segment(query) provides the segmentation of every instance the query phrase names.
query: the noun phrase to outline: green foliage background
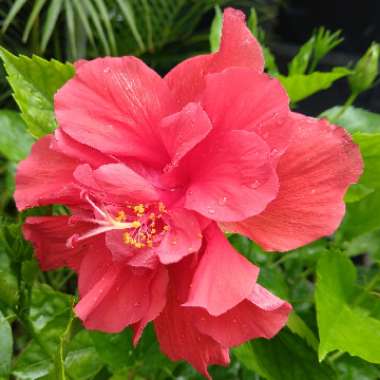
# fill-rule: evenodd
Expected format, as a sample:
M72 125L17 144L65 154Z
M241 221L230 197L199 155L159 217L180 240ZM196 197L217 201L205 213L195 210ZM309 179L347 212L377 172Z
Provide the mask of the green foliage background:
M0 4L0 19L2 30L0 55L4 63L4 71L0 76L0 267L0 379L87 380L200 379L199 375L186 363L173 363L161 354L151 326L146 330L138 347L132 348L130 330L115 335L85 331L71 313L76 299L76 276L67 269L44 273L39 270L30 245L22 239L21 223L28 214L62 214L60 207L48 207L17 214L12 199L16 164L27 155L34 140L52 131L56 126L53 110L53 93L74 74L72 65L64 62L84 57L91 58L100 55L137 54L163 73L184 57L208 51L218 49L222 13L217 6L212 24L203 26L214 5L227 5L228 1L142 0L63 0L5 1ZM235 235L230 236L231 243L250 260L261 267L259 282L279 296L288 300L295 308L286 328L272 340L257 339L233 350L231 367L210 369L214 379L320 380L329 379L352 380L377 380L380 376L380 115L353 106L354 101L364 91L373 86L378 77L379 46L372 45L356 66L334 68L328 72L318 71L320 60L341 42L343 33L319 28L302 47L289 64L288 73L280 73L259 24L256 12L252 10L247 24L264 46L268 73L279 78L288 91L294 108L304 99L331 86L338 80L349 80L352 92L346 103L327 110L321 115L346 128L360 147L365 163L365 171L358 184L351 187L346 195L347 213L343 223L334 235L302 248L281 255L267 254L248 239ZM274 12L258 1L258 13L263 17ZM31 52L46 57L31 56Z

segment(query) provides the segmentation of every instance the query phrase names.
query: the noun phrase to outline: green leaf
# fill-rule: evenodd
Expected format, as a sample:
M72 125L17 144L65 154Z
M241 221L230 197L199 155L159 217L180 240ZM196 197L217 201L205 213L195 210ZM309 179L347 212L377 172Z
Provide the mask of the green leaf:
M215 15L211 25L210 33L209 38L210 42L211 52L215 52L219 50L222 27L223 16L220 8L217 4L215 7Z
M28 1L26 0L16 0L13 4L7 15L7 16L3 22L2 30L2 33L6 33L5 32L11 23L12 23L19 12L25 4Z
M299 315L294 312L292 312L289 316L287 324L288 328L295 334L296 334L305 340L310 347L314 349L313 350L317 351L319 343L313 332L302 319Z
M11 368L11 364L13 349L13 342L12 331L8 321L4 316L0 310L0 376L7 376L9 373Z
M297 102L312 95L317 92L327 89L337 80L350 74L351 71L342 67L338 67L329 72L320 72L316 71L311 74L296 74L288 76L278 75L277 77L285 88L292 102Z
M306 71L313 52L315 37L313 36L303 45L302 45L297 54L293 58L289 64L288 71L288 76L303 75Z
M23 33L22 40L24 43L28 40L30 32L35 24L36 20L38 20L41 10L45 4L47 0L36 0L34 3L32 10L29 17Z
M152 326L148 325L145 329L142 337L137 347L135 349L132 344L132 333L131 329L125 329L122 333L116 334L108 334L94 331L90 333L92 339L95 347L100 357L108 366L114 372L128 368L133 368L133 372L134 376L141 376L144 378L159 379L160 375L171 373L171 371L176 365L161 353L158 346Z
M136 19L133 8L131 5L129 0L116 0L125 19L131 30L132 34L134 37L141 51L145 51L145 45L136 24Z
M338 359L335 365L339 374L339 380L378 380L380 377L380 369L373 365L360 359L361 358L353 357L348 355L344 355Z
M0 55L4 62L9 82L13 90L15 99L22 112L22 116L28 127L29 132L36 137L40 137L52 132L56 128L56 124L53 107L53 97L57 90L69 79L74 75L74 67L70 64L65 64L54 60L48 61L42 58L35 56L31 58L24 56L15 56L3 48L0 48Z
M316 299L317 317L320 338L319 355L320 360L323 360L329 352L336 350L343 351L362 358L367 361L374 363L380 363L380 351L379 347L380 337L380 321L368 315L368 311L356 305L354 300L357 295L356 283L357 277L355 267L349 258L340 252L336 251L331 251L324 254L319 261L317 271L317 283L315 299Z
M66 337L65 333L72 320L72 297L68 295L55 291L45 284L43 285L36 285L33 287L29 319L31 325L29 329L33 329L32 340L17 359L12 372L18 379L30 380L43 378L47 375L49 379L62 380L62 367L57 360L58 355L60 352L62 341Z
M313 72L321 59L332 50L337 46L343 42L343 38L341 36L341 31L339 30L334 33L328 30L323 27L319 27L314 34L315 38L313 53L313 58L308 72Z
M380 133L380 114L375 113L367 111L363 109L350 106L340 117L336 119L335 116L339 114L343 107L341 106L336 106L323 112L319 117L324 117L328 119L338 125L342 126L352 133L357 132L376 132Z
M380 210L380 191L374 191L358 202L347 204L347 207L345 219L340 231L343 235L345 239L350 239L369 232L376 230L380 228L380 219L377 210Z
M67 374L70 376L70 379L83 380L91 379L101 370L104 365L103 361L100 358L94 346L91 338L89 332L85 330L80 330L68 345L67 352L64 363Z
M19 161L27 156L34 140L26 130L26 126L19 113L11 110L4 110L0 110L0 153L9 160L14 161Z
M132 333L129 328L118 334L108 334L94 331L90 332L90 335L94 345L98 353L104 362L108 364L112 370L116 370L127 366L132 364L131 357L133 352L132 337Z
M234 353L242 364L262 377L268 380L332 380L337 378L333 370L326 364L319 364L316 352L307 345L302 339L295 335L286 328L271 340L259 339L254 340L234 349Z
M48 8L46 20L45 19L43 30L42 32L41 47L42 52L46 51L45 50L56 25L63 3L63 0L51 0L49 8Z
M353 140L359 145L360 149L364 162L365 169L360 179L360 184L375 189L380 189L380 177L379 173L380 165L380 133L373 134L367 133L362 133L358 132L353 135Z
M375 190L359 183L351 185L344 198L345 203L353 203L361 200L374 191Z

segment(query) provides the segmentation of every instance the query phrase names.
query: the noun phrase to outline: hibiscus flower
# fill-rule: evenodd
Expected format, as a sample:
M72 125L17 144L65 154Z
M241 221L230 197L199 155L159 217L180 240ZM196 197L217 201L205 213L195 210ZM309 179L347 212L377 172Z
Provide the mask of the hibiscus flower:
M356 181L361 172L362 164L358 148L342 128L290 111L288 97L278 81L263 73L264 62L261 48L246 26L242 12L228 8L224 13L221 47L217 53L195 57L184 61L162 78L135 57L101 58L77 63L75 75L55 95L55 113L59 127L54 133L36 142L29 157L21 163L17 171L15 200L19 209L50 204L64 204L70 211L70 216L28 217L24 226L24 236L33 243L42 270L49 270L67 266L78 273L79 302L74 310L87 329L118 332L131 325L137 343L146 324L152 320L162 351L174 360L186 360L208 378L207 365L214 364L228 365L229 348L257 337L271 338L284 326L292 306L271 294L257 283L259 269L231 247L223 231L241 232L269 251L286 251L333 233L344 215L343 196L349 185Z

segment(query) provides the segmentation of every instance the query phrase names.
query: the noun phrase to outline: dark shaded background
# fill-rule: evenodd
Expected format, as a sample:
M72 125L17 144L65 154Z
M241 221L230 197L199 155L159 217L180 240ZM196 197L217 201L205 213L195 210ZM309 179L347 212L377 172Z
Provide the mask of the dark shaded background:
M288 0L281 3L278 9L278 15L272 28L271 35L273 39L273 50L278 58L280 65L284 67L297 50L310 36L314 28L322 25L333 31L342 29L345 41L323 60L320 69L328 69L333 66L344 65L350 62L354 63L366 50L372 41L380 42L380 0ZM347 83L344 79L338 81L331 89L321 92L300 103L298 108L303 112L315 115L327 108L344 102L349 93ZM368 109L375 112L380 112L380 86L378 82L371 90L366 92L359 97L355 105Z

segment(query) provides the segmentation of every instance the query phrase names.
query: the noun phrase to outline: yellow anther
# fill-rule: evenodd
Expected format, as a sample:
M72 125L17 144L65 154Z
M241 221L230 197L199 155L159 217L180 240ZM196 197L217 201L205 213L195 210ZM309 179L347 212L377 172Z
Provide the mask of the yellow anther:
M120 222L125 221L126 217L126 215L124 211L119 211L116 216L115 219L116 221Z
M131 241L131 237L129 233L127 232L126 231L123 235L123 240L125 244L129 244Z
M156 233L156 229L154 228L151 229L151 234L155 234Z
M136 214L142 214L140 215L138 216L142 216L144 214L145 210L145 208L143 204L139 204L135 206L134 205L133 209Z
M141 222L136 220L137 221L132 221L130 224L132 229L133 228L137 228L141 227Z
M163 228L164 231L169 231L169 226L167 225L166 224Z
M133 245L137 248L142 248L146 245L140 242L137 242Z
M161 202L158 203L158 208L161 213L165 213L166 212L166 208L164 204Z
M154 247L153 246L153 241L151 240L147 240L147 246L150 248Z
M150 213L149 218L149 219L154 220L156 216L155 215L154 213Z

